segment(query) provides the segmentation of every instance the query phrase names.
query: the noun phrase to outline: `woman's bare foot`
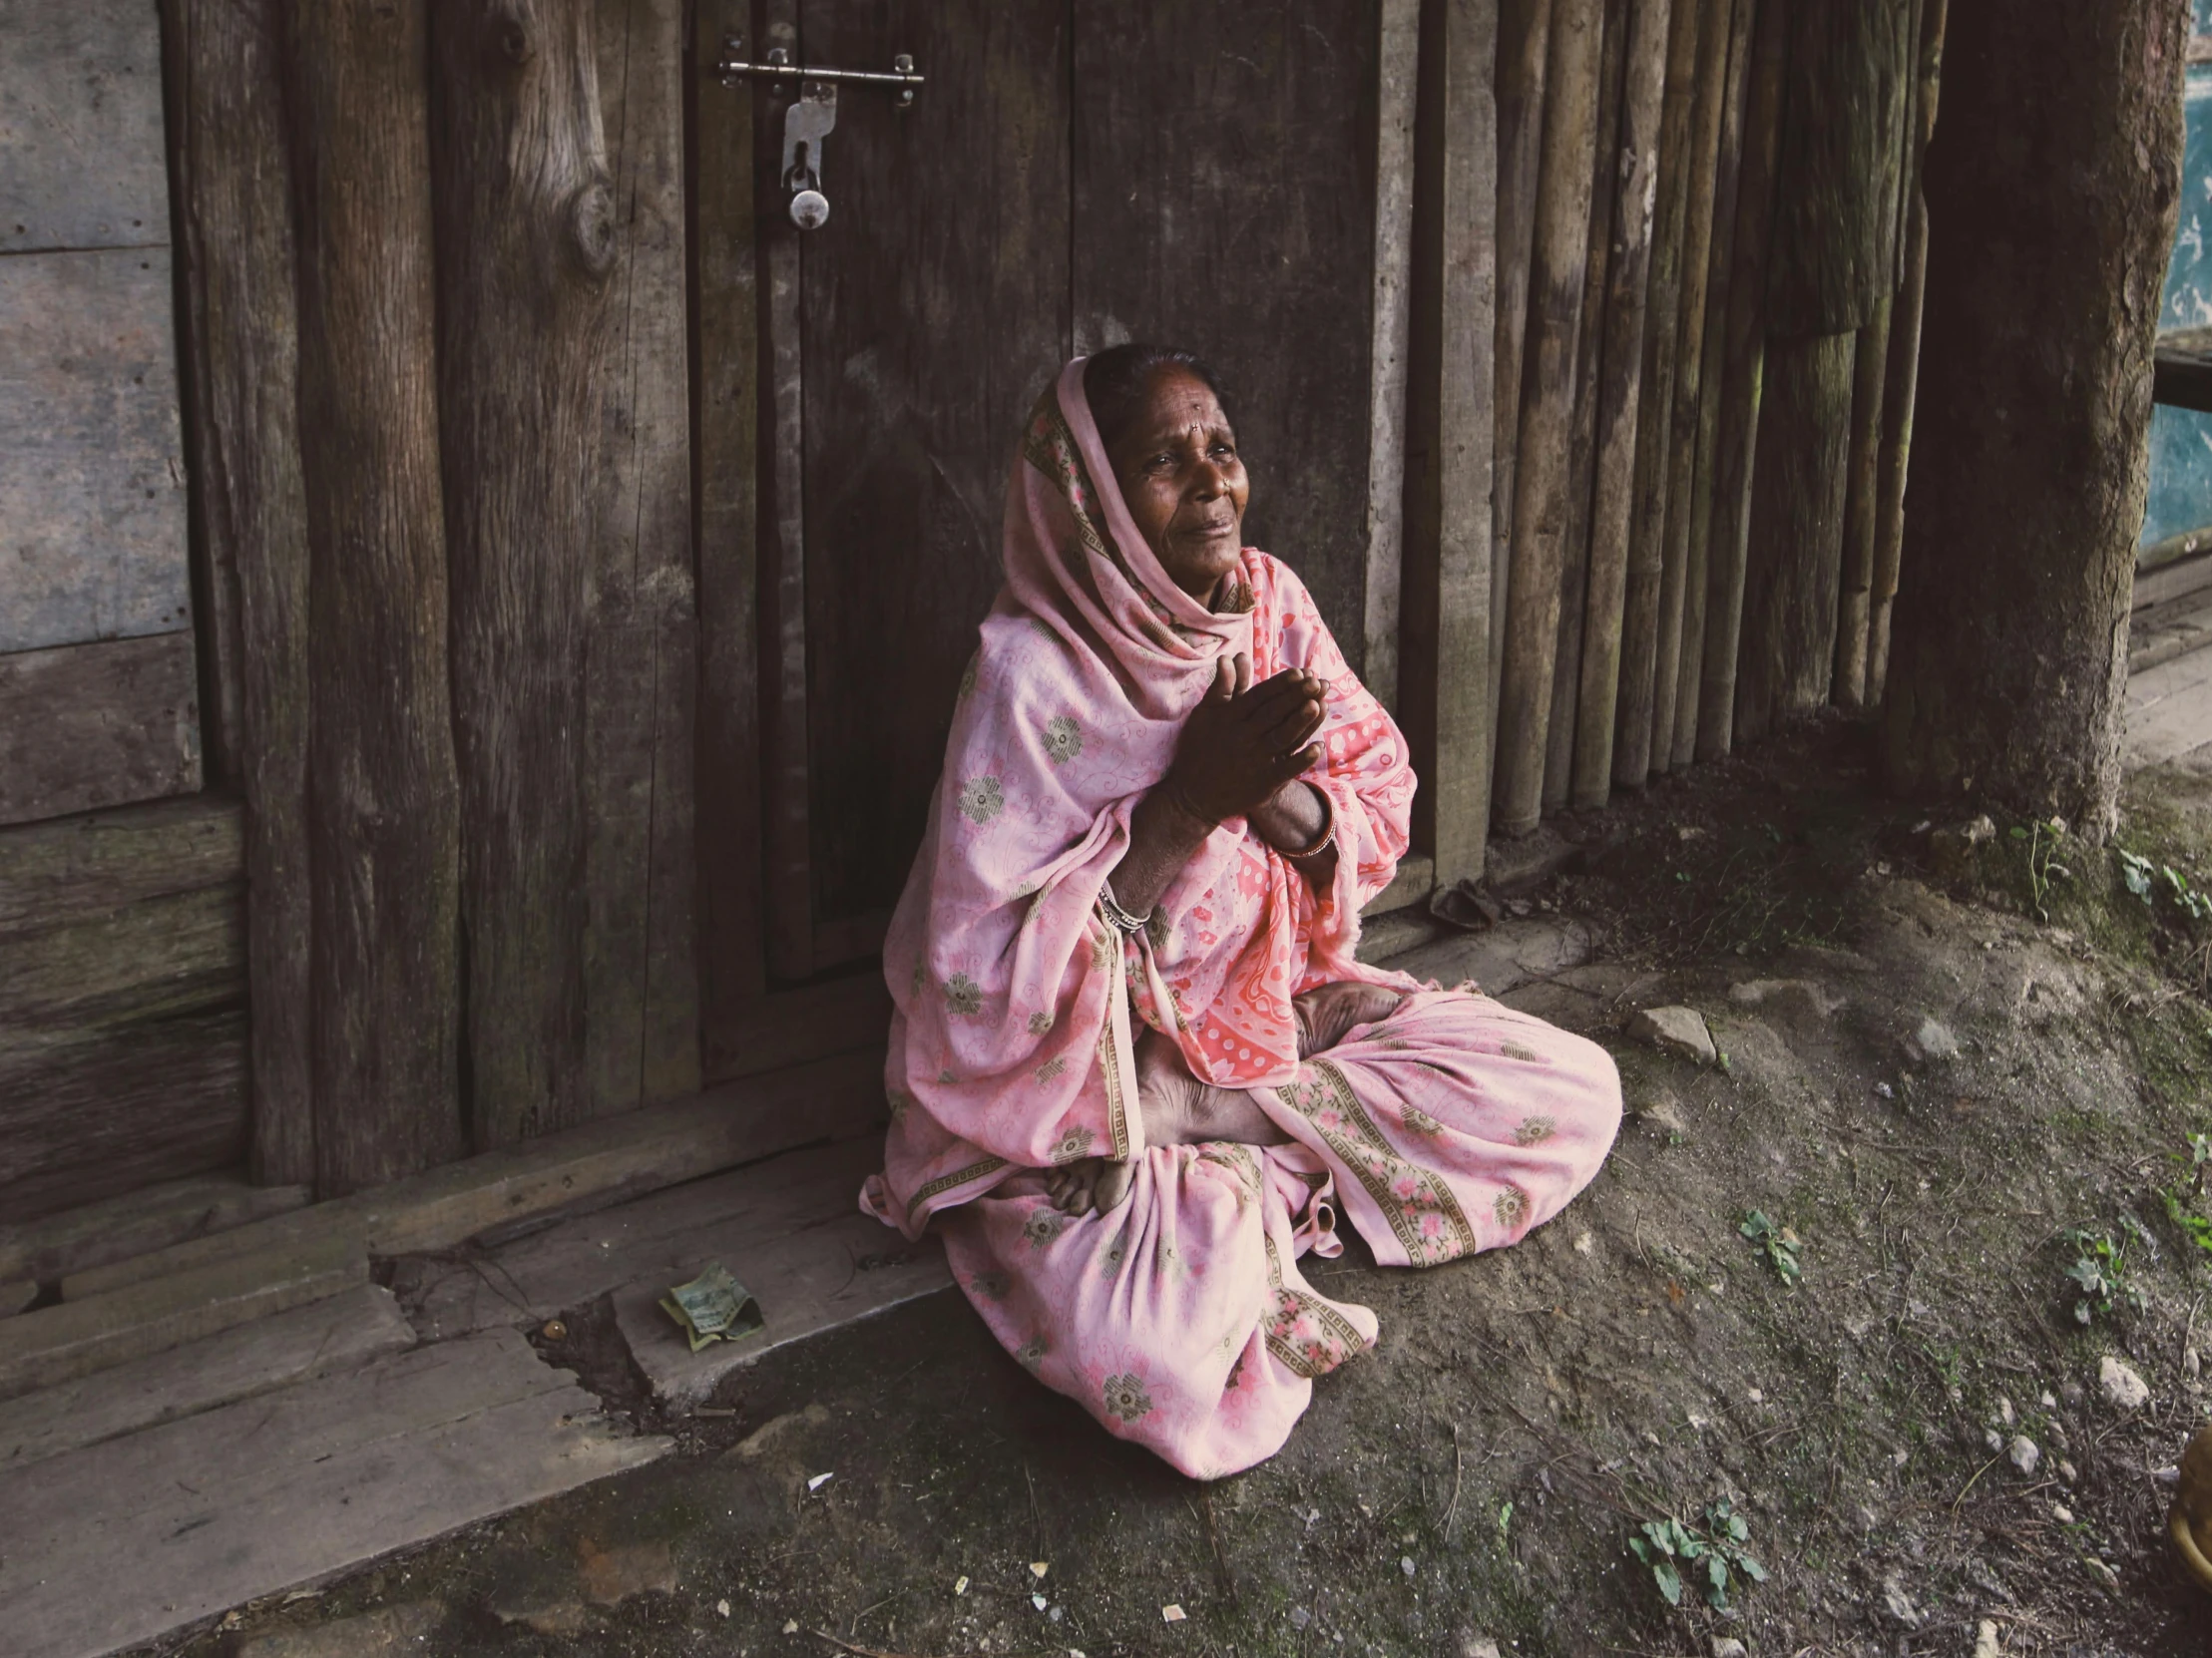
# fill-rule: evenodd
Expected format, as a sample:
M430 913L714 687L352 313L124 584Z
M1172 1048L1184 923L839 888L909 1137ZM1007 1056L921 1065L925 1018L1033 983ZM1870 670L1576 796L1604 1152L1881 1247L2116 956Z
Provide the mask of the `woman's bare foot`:
M1403 994L1381 987L1351 980L1316 987L1293 998L1293 1008L1299 1036L1298 1050L1301 1059L1334 1047L1356 1026L1379 1022L1394 1012L1404 999Z
M1285 1143L1288 1138L1257 1105L1246 1090L1220 1087L1200 1081L1189 1071L1174 1041L1148 1030L1138 1043L1137 1064L1138 1091L1147 1141L1154 1144L1197 1144L1221 1140L1258 1145Z
M1126 1200L1131 1182L1132 1165L1093 1156L1046 1171L1047 1192L1056 1209L1078 1216L1092 1212L1109 1213Z

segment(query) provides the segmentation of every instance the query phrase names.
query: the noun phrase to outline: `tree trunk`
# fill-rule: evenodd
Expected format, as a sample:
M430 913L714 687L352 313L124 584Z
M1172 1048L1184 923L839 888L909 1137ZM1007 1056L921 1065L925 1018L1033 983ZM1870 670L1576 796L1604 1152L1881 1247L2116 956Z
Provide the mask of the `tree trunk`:
M1884 730L1884 767L1892 788L1918 797L1986 798L2026 814L2056 813L2090 834L2107 833L2116 819L2129 596L2146 491L2153 339L2179 199L2187 0L2114 0L2106 6L1955 0L1948 23L1943 94L1950 118L1926 155L1928 241L1924 353L1915 421L1917 446Z
M291 11L288 78L298 211L300 439L310 558L308 799L312 929L310 967L317 1189L326 1196L377 1183L459 1155L464 1145L458 1087L458 819L447 670L447 594L435 393L434 304L424 7L387 0L336 0Z
M284 140L279 17L271 0L171 0L176 56L182 67L174 118L180 141L179 227L186 287L185 327L201 532L209 572L211 631L228 641L237 696L233 717L222 722L223 774L243 793L249 1031L250 1170L263 1184L307 1184L315 1178L314 1117L310 1087L309 941L310 888L307 850L308 545L298 432L298 339L289 171Z
M453 694L463 828L462 890L469 1123L479 1150L573 1124L588 1115L584 1009L585 833L581 738L586 726L585 619L593 525L591 493L601 437L600 358L615 231L599 110L593 7L584 0L441 0L434 20L441 416L451 584Z
M1871 583L1867 702L1881 702L1887 675L1891 610L1899 579L1906 481L1909 462L1925 286L1928 219L1922 177L1926 150L1935 129L1939 100L1942 54L1949 0L1922 0L1911 146L1904 171L1900 288L1893 316L1889 360L1885 374L1883 432L1877 489L1876 542Z
M1697 757L1708 760L1729 753L1733 739L1735 692L1746 584L1752 477L1761 409L1765 348L1765 295L1787 67L1789 12L1780 0L1763 0L1755 30L1726 316L1722 375L1711 478L1706 638L1701 662L1697 728Z
M1560 606L1560 576L1569 509L1569 435L1587 242L1602 27L1602 0L1558 0L1552 22L1545 117L1545 153L1532 261L1527 384L1522 408L1513 538L1514 576L1510 584L1506 662L1501 691L1494 815L1500 833L1527 834L1540 820Z
M1570 796L1575 808L1601 808L1609 796L1631 531L1641 380L1649 289L1656 168L1670 13L1669 0L1631 0L1616 166L1617 171L1598 386L1585 622Z
M1700 19L1707 0L1673 0L1659 141L1659 164L1640 395L1643 416L1638 425L1617 707L1612 780L1631 789L1644 786L1649 768L1664 556L1668 443L1678 340L1682 243L1691 185L1689 147Z
M1663 773L1671 765L1686 622L1701 626L1703 600L1701 574L1690 571L1696 454L1722 127L1735 71L1734 58L1748 46L1749 0L1704 0L1696 99L1690 132L1691 179L1685 208L1675 380L1670 413L1666 462L1666 512L1659 629L1655 656L1650 768ZM1698 589L1694 608L1689 601L1693 579Z
M1568 514L1561 569L1559 621L1547 744L1543 807L1547 814L1565 808L1569 799L1586 599L1600 373L1613 206L1615 193L1628 12L1627 0L1605 0L1587 243L1574 374L1574 406L1568 444Z
M1497 139L1496 272L1492 513L1494 536L1490 589L1489 707L1495 712L1500 702L1512 569L1513 523L1533 247L1542 162L1545 91L1553 0L1498 0L1498 35L1495 59ZM1490 762L1495 765L1497 730L1493 729Z

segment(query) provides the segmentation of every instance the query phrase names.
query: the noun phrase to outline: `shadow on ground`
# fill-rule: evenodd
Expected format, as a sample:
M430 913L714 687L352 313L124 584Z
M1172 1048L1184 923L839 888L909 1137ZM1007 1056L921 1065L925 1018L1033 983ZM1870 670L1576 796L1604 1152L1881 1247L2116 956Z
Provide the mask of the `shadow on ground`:
M1478 1654L1715 1653L1798 1654L2212 1654L2212 1602L2177 1579L2162 1545L2167 1470L2206 1410L2199 1351L2212 1343L2212 1258L2188 1222L2212 1211L2189 1165L2212 1054L2212 924L2184 899L2212 842L2212 782L2184 775L2138 777L2121 839L2140 867L2049 827L1925 816L1869 797L1858 733L1840 723L1667 784L1588 827L1576 863L1530 899L1533 914L1574 919L1598 939L1592 959L1516 988L1508 1000L1609 1042L1621 1062L1632 1116L1589 1194L1518 1250L1419 1274L1348 1257L1310 1274L1331 1295L1377 1309L1381 1350L1325 1381L1289 1449L1250 1474L1202 1487L1112 1440L1001 1354L956 1295L941 1295L770 1359L727 1383L712 1415L670 1425L682 1449L660 1463L449 1539L308 1595L245 1609L170 1650L461 1654ZM1696 1530L1725 1498L1766 1581L1737 1570L1718 1609L1701 1560L1673 1608L1628 1539L1669 1516ZM1724 1060L1704 1068L1623 1036L1632 1010L1666 1003L1702 1012ZM591 1352L592 1310L579 1308L568 1358L618 1404L638 1396ZM1741 1230L1753 1210L1776 1228L1771 1247Z

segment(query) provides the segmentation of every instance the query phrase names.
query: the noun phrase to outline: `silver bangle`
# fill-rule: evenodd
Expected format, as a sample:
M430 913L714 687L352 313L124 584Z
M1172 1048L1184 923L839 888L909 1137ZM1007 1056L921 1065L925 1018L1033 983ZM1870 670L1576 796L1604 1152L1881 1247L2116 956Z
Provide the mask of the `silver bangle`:
M1103 882L1099 899L1101 909L1108 923L1121 935L1134 935L1144 930L1151 918L1134 916L1120 906L1112 894L1109 883Z
M1323 801L1326 818L1324 829L1319 839L1311 846L1295 852L1285 851L1282 855L1294 861L1306 861L1318 856L1329 849L1335 843L1336 825L1333 803L1325 792L1316 789L1315 793Z

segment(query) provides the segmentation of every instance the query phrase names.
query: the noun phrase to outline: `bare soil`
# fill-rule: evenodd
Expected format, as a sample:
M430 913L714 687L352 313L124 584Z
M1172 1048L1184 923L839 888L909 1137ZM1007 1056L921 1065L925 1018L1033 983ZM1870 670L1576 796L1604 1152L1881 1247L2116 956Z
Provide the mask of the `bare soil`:
M1986 1619L2002 1654L2154 1657L2212 1652L2212 1599L2180 1580L2164 1548L2165 1470L2208 1412L2198 1353L2212 1345L2212 1257L2172 1215L2212 1214L2188 1164L2190 1133L2212 1133L2211 922L2193 922L2176 892L2131 893L2114 850L2001 820L1970 836L1971 808L1931 813L1870 794L1862 734L1839 721L1665 784L1572 831L1582 853L1528 902L1597 929L1597 957L1508 998L1611 1045L1632 1111L1608 1168L1564 1215L1517 1249L1423 1273L1378 1269L1356 1249L1311 1274L1331 1294L1378 1310L1380 1350L1325 1381L1289 1448L1248 1475L1200 1486L1109 1438L1004 1356L956 1295L943 1295L773 1357L727 1384L718 1415L669 1424L681 1447L662 1462L382 1564L306 1599L255 1607L169 1649L197 1653L409 1600L437 1603L435 1630L408 1650L437 1654L1326 1654L1698 1655L1731 1638L1755 1656L1974 1654ZM1723 1611L1688 1587L1675 1608L1627 1544L1646 1522L1695 1521L1728 1498L1767 1581L1736 1579ZM2182 775L2137 778L2119 843L2187 881L2212 858L2212 787ZM1702 1011L1725 1061L1707 1069L1629 1041L1625 1016L1664 1003ZM641 1399L581 1308L564 1361L634 1414ZM1754 1209L1798 1240L1795 1284L1740 1229ZM2107 1357L2140 1374L2149 1402L2123 1410L2099 1386ZM2102 1237L2123 1251L2094 1296L2072 1275Z

